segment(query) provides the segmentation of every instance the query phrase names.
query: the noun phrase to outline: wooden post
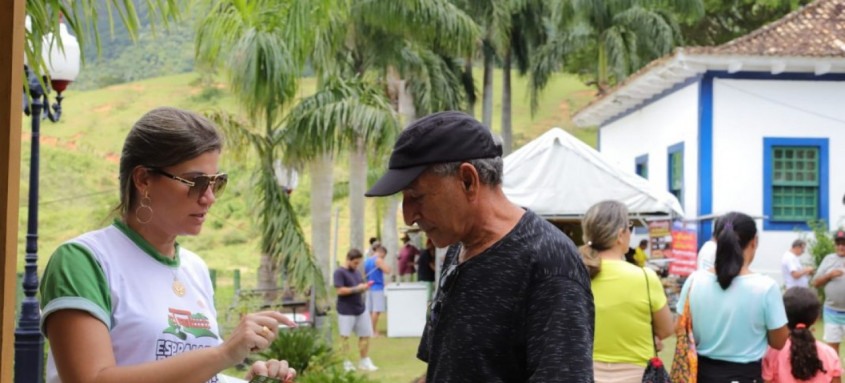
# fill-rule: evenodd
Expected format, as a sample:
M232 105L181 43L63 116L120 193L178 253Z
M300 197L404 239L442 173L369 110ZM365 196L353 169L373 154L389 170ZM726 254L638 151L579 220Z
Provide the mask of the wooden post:
M25 0L8 0L0 2L0 253L2 257L0 277L0 296L2 300L0 314L0 382L12 382L13 378L14 328L16 299L16 280L19 189L20 177L23 74Z

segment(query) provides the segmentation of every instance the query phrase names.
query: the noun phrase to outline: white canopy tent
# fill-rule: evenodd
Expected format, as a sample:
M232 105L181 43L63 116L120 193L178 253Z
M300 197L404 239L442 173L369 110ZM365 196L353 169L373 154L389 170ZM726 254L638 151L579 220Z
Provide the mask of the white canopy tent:
M590 206L603 200L614 199L626 204L632 217L667 216L675 218L683 217L684 212L677 198L667 191L657 188L633 172L608 161L597 151L560 128L554 128L527 144L504 159L504 170L503 185L505 194L515 203L531 210L549 220L579 220Z

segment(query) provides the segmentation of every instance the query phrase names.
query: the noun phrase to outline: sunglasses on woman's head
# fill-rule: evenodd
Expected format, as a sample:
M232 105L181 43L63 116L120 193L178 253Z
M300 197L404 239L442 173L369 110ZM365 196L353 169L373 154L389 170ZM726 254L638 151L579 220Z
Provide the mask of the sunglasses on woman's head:
M157 173L177 181L189 186L188 192L188 196L198 198L205 193L210 186L216 197L224 190L228 180L228 177L226 173L221 173L213 175L198 175L187 178L185 178L173 175L159 168L148 168L149 170Z

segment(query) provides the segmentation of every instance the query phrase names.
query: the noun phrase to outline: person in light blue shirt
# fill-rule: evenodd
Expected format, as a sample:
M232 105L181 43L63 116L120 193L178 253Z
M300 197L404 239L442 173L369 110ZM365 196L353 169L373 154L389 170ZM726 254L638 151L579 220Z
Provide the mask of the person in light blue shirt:
M386 248L379 244L374 246L374 254L366 259L364 263L365 274L367 279L371 284L366 296L366 310L371 316L373 332L373 337L380 336L377 328L377 324L381 313L386 311L386 304L384 292L385 282L384 276L391 273L391 269L385 260L387 253Z
M696 271L687 280L683 287L677 308L681 313L688 295L689 296L694 335L699 358L698 379L699 383L748 382L762 382L762 360L767 350L767 345L779 350L783 347L788 337L787 319L779 286L772 278L750 272L749 266L753 260L758 242L756 224L749 216L742 213L732 212L720 218L723 228L718 237L715 266L707 270Z

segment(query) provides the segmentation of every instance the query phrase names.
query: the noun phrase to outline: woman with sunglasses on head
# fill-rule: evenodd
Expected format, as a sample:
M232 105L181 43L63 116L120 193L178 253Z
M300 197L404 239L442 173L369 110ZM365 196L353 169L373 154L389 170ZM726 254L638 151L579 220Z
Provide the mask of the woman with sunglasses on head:
M601 201L589 208L582 221L583 239L586 244L581 247L582 257L592 278L591 286L595 307L595 333L593 355L594 377L596 383L634 383L642 381L647 363L654 356L658 342L672 334L672 318L661 281L652 269L639 267L626 261L625 256L629 249L632 226L629 221L627 207L619 201Z
M241 362L252 352L268 347L276 337L279 324L295 326L293 322L278 312L264 312L246 315L225 341L221 339L208 270L202 258L178 245L177 235L199 235L209 210L227 182L227 176L218 170L223 141L217 129L210 121L193 113L172 108L158 108L147 113L132 127L125 141L120 161L120 203L116 210L119 216L112 225L69 240L54 252L44 272L40 288L42 311L41 328L50 343L47 371L47 382L155 382L160 383L225 382L226 378L218 373ZM296 373L282 361L271 360L254 364L246 375L248 379L259 374L291 382Z
M761 361L767 352L767 345L778 350L782 349L789 336L786 314L779 284L769 277L751 272L749 267L755 257L758 241L756 224L752 218L743 213L731 212L719 218L720 231L717 237L715 266L707 270L698 270L688 277L682 289L677 307L678 312L682 312L687 298L692 319L692 328L698 355L698 383L716 383L731 382L744 383L763 382Z

